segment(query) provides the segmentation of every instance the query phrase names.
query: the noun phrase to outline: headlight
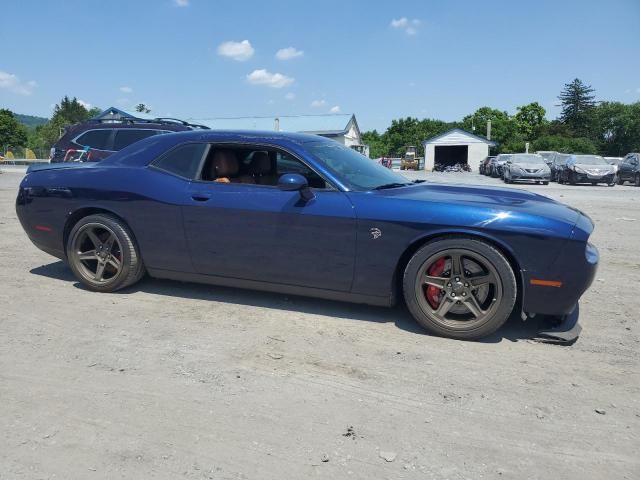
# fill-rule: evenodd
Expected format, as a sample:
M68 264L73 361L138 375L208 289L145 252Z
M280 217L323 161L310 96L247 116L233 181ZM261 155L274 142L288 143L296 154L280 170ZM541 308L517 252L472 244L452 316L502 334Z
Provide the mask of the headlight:
M581 168L577 166L574 166L573 168L575 172L584 174L587 172Z

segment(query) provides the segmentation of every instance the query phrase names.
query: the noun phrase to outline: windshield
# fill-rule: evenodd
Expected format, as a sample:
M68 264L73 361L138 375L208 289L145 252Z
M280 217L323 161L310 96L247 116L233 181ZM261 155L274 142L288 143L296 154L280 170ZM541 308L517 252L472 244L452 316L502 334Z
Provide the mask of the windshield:
M588 156L576 156L573 162L577 164L590 165L609 165L602 157L598 156Z
M518 155L514 155L510 158L512 163L535 164L545 164L544 159L541 155L533 154L520 154Z
M546 160L551 160L555 154L555 152L538 152L538 154L544 158Z
M505 154L501 154L497 156L495 161L500 163L504 163L509 160L512 156L512 155Z
M305 144L306 149L347 185L350 189L363 191L372 190L387 185L393 185L398 186L411 184L405 177L382 166L354 150L336 142L310 142Z

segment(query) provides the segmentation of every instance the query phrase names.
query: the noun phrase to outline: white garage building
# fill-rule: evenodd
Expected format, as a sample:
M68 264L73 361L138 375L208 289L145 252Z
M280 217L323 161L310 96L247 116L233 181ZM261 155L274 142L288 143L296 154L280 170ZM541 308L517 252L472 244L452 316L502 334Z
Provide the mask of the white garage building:
M481 161L489 155L489 147L496 146L495 142L486 139L458 128L454 128L439 135L423 141L425 156L425 169L429 171L433 170L435 164L454 165L457 163L468 164L473 172L477 172Z

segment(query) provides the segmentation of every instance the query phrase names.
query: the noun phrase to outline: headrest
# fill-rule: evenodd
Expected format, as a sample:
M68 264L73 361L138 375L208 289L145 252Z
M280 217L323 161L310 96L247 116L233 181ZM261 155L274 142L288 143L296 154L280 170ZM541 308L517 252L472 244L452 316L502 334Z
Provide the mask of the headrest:
M258 175L263 175L267 174L271 172L271 160L267 152L262 151L258 151L253 154L249 169L251 174Z
M239 170L239 163L235 154L232 150L218 149L214 153L210 172L212 179L220 177L227 177L236 175Z

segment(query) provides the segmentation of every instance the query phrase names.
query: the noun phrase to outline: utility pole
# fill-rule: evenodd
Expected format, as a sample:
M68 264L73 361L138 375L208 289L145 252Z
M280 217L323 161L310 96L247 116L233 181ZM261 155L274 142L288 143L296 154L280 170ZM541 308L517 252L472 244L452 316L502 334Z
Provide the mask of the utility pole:
M489 118L487 121L487 135L486 133L487 140L491 140L491 121Z

